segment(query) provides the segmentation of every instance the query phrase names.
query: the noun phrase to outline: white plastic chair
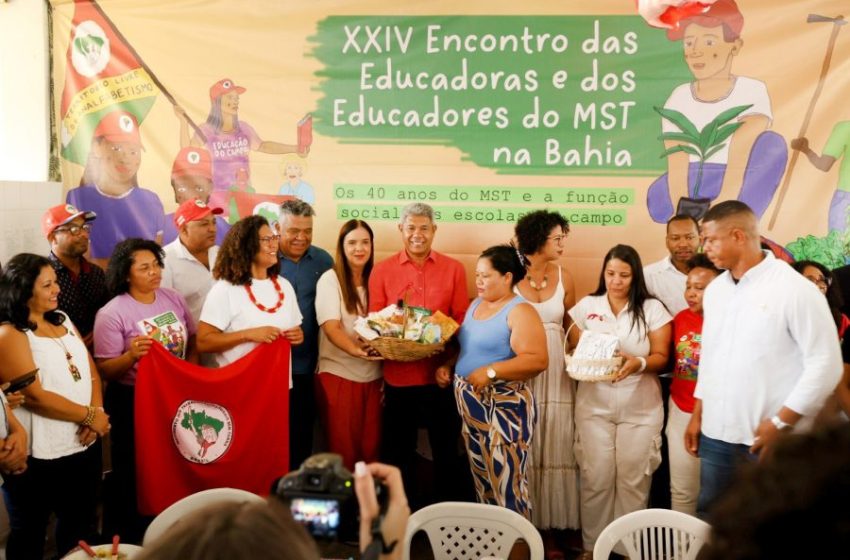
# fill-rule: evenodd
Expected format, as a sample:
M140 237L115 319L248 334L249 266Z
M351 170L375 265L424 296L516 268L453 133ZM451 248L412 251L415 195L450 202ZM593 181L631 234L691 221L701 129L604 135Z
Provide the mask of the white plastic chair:
M404 542L403 560L410 560L411 542L415 533L421 530L426 532L431 545L435 560L478 560L485 557L507 558L515 542L522 538L529 547L531 560L543 560L544 550L541 536L531 523L516 512L494 505L460 502L442 502L424 508L411 515L407 527Z
M143 540L143 545L147 545L154 541L173 525L187 515L210 504L233 502L265 502L263 498L246 490L230 488L214 488L192 494L176 502L157 515L146 530Z
M630 560L694 560L700 549L709 539L711 528L706 522L687 514L665 509L646 509L627 514L615 520L606 527L597 539L593 552L593 560L608 560L610 553L618 544L622 544Z

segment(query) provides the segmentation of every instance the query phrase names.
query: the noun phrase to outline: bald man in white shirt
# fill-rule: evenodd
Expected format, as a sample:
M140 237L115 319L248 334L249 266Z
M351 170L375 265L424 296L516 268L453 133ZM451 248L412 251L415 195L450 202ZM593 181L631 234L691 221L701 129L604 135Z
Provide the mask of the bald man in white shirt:
M685 436L687 449L701 458L700 493L697 508L697 514L704 518L709 506L727 487L739 462L757 458L767 452L783 431L801 431L808 427L838 383L842 372L842 362L837 334L826 300L813 284L770 253L761 250L757 218L750 208L738 201L725 201L712 208L704 217L702 230L704 251L717 267L726 270L705 290L701 358L695 395L696 406Z

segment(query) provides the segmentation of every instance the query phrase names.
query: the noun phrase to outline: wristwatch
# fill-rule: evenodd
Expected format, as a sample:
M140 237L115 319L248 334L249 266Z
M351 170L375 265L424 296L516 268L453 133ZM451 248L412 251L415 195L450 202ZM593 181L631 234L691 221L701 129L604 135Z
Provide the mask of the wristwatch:
M492 381L496 380L497 374L497 372L491 367L486 368L486 372L488 379Z
M792 424L783 421L778 415L774 415L770 420L773 425L779 430L783 430L793 428Z

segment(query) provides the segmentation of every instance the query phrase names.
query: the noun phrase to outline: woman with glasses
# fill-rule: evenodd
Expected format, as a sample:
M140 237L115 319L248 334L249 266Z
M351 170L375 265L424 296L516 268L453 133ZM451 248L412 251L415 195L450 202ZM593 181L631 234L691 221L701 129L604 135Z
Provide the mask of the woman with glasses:
M121 242L115 247L106 272L107 287L114 296L96 315L94 327L95 358L101 375L108 381L104 403L113 425L111 444L112 470L105 496L104 522L106 534L119 534L126 542L140 542L147 522L138 514L136 498L134 411L135 387L138 361L147 354L154 343L158 342L179 358L195 363L198 359L195 349L195 325L184 299L177 291L161 287L163 256L162 248L151 240L132 238Z
M520 219L515 228L516 241L526 267L526 276L514 286L515 293L519 294L537 310L546 332L549 363L547 370L529 381L538 406L538 422L536 435L532 441L529 482L532 505L532 522L544 533L544 539L550 558L563 558L563 553L557 547L552 529L579 528L579 505L577 468L573 451L573 434L574 382L566 375L563 350L565 330L571 321L565 311L576 303L573 277L559 261L563 256L565 240L569 232L569 222L557 212L542 210L530 213Z
M840 290L830 270L818 262L809 260L802 260L792 264L793 268L814 284L825 297L836 325L839 338L842 342L842 351L844 366L843 376L837 387L835 393L827 400L815 423L830 423L838 419L845 422L850 415L850 339L846 338L845 334L850 323L850 319L841 312L843 301Z
M66 202L76 207L95 212L99 218L92 223L90 253L92 259L104 269L117 242L129 238L141 238L161 242L164 225L164 209L158 196L153 191L139 187L137 174L140 167L143 149L137 120L133 114L117 110L105 114L95 129L79 187L68 191Z
M201 313L198 334L198 348L200 352L213 353L219 366L225 366L247 354L259 344L272 342L282 335L295 345L300 344L304 337L300 326L302 319L294 290L289 282L279 274L278 245L280 237L272 229L264 217L253 215L238 221L228 233L220 250L212 276L217 280L208 294Z
M793 268L813 283L826 298L832 315L839 333L839 338L843 339L845 332L850 324L850 319L840 311L843 304L841 293L837 285L833 280L833 274L828 268L817 262L809 260L801 260L792 264Z

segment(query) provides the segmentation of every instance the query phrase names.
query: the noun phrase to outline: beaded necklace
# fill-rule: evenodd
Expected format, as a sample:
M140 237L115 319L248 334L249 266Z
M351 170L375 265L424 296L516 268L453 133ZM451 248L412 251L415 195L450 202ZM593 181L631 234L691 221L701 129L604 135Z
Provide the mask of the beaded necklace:
M250 301L261 311L272 314L282 307L284 300L284 294L276 277L271 277L270 279L275 289L278 296L277 304L273 307L269 308L258 302L253 294L250 283L245 285Z

